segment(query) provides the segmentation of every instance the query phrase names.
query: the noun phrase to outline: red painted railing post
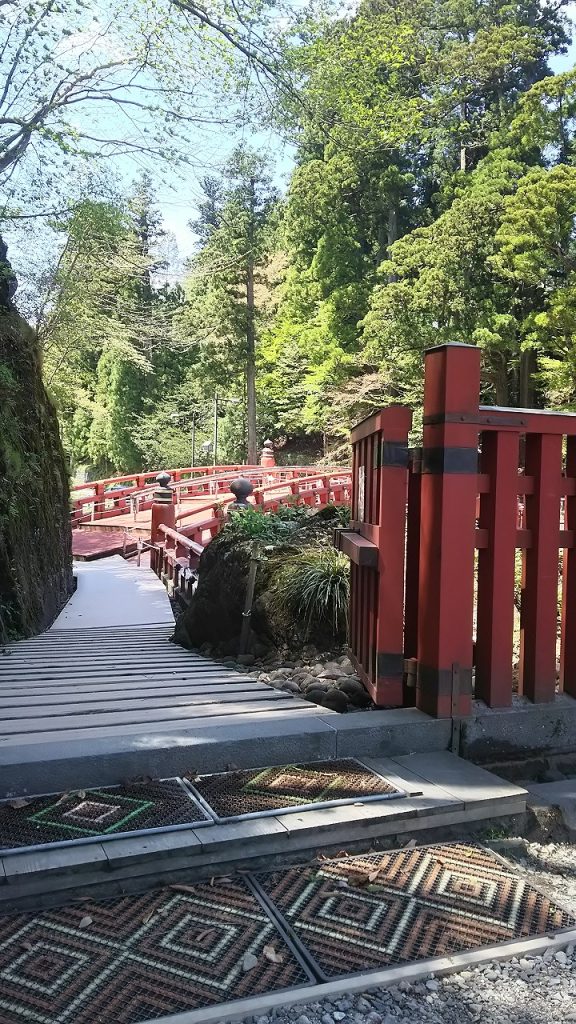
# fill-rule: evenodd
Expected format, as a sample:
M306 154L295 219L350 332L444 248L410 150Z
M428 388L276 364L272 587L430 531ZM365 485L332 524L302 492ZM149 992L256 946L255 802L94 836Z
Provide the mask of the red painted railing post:
M526 496L526 527L531 533L531 543L524 553L522 602L521 607L521 634L519 691L535 702L551 701L555 698L556 675L556 654L560 510L560 493L562 454L562 434L535 433L526 437L526 475L534 477L533 493Z
M161 524L174 531L175 527L175 508L172 489L168 485L170 478L169 473L163 473L158 476L159 487L154 493L151 509L151 544L165 543L165 536L159 528Z
M352 654L359 673L375 703L380 706L402 706L403 699L404 568L407 484L408 436L412 421L411 409L400 406L391 406L363 421L352 432L353 459L352 482L352 519L348 533L356 534L360 545L351 556L350 642Z
M565 498L565 516L564 529L572 532L572 547L563 551L563 584L561 654L560 677L563 690L572 697L576 697L576 493ZM566 479L576 485L576 437L567 437Z
M503 707L511 705L514 620L515 553L518 516L519 433L487 430L482 436L481 472L489 476L489 492L481 494L479 527L487 532L488 547L480 549L478 559L478 588L475 695L492 707Z
M406 534L406 570L405 603L404 651L406 658L415 659L417 655L418 633L418 585L420 566L420 527L422 448L413 448L409 454L407 515Z
M425 362L424 423L422 464L418 643L417 707L438 718L469 714L471 709L475 531L478 463L478 425L480 378L480 350L474 346L444 345L427 352Z
M405 554L404 537L406 524L408 437L412 424L412 411L406 407L392 406L382 411L382 439L375 469L380 478L378 486L373 485L367 490L377 511L377 520L379 524L377 593L376 648L377 675L375 701L379 705L403 706L404 651L404 614Z

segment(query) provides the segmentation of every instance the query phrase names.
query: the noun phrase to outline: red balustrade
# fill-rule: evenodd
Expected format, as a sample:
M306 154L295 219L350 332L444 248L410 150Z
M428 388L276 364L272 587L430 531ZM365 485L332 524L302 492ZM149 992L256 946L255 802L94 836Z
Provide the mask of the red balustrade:
M72 505L72 521L74 525L106 519L129 512L133 509L146 510L152 506L157 471L137 475L112 478L76 486L71 489ZM180 503L188 498L211 494L229 494L229 483L239 475L245 476L259 486L267 481L287 480L319 472L317 467L256 467L236 465L232 466L204 467L170 470L170 474L175 503ZM124 482L126 487L117 487Z
M412 419L411 411L401 406L392 406L365 420L352 433L353 462L352 469L352 521L348 530L337 531L337 546L351 558L350 644L357 669L376 704L396 706L403 704L403 613L405 557L404 533L406 516L408 437Z
M378 455L388 435L384 415L399 416L388 409L364 422L353 432L354 528L364 545L343 534L338 546L356 552L352 570L351 647L367 687L379 704L416 704L422 710L438 717L469 715L473 695L495 708L510 705L514 688L513 657L516 559L521 552L522 572L518 693L537 703L554 700L558 687L576 697L576 414L479 406L481 350L473 346L445 345L426 353L423 448L412 452L408 468L397 467L397 478ZM377 656L403 650L405 681L416 678L416 691L401 687L397 674L385 680ZM387 646L376 640L379 623L386 623ZM400 646L399 613L403 614L403 641ZM559 644L560 675L556 671ZM364 544L377 546L377 555Z
M151 566L160 578L164 579L171 589L178 589L186 599L189 595L190 582L184 568L196 568L202 551L211 538L219 533L226 521L226 512L236 499L229 492L220 503L212 501L181 513L175 517L176 529L172 529L164 523L159 523L157 530L166 540L151 547ZM290 477L277 483L270 483L268 469L264 472L265 483L256 488L248 500L264 512L274 511L282 504L288 502L320 507L328 503L349 504L351 492L351 479L349 471L340 469L325 473L304 470L304 475L297 475L301 470L295 468L288 471ZM186 524L192 516L196 522Z

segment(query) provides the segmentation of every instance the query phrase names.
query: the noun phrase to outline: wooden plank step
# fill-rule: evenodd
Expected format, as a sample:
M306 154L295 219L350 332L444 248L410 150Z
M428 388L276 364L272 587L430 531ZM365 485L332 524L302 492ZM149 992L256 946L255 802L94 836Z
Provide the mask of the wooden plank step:
M189 694L220 692L229 694L232 699L237 692L268 692L270 688L265 684L254 681L235 684L231 693L231 684L217 680L202 682L191 681L160 686L156 679L148 681L145 685L134 683L93 687L70 684L55 687L51 684L47 684L43 687L0 688L0 708L14 706L24 702L51 703L71 697L78 701L96 699L116 701L124 697L129 698L135 694L165 696L169 695L182 696Z
M116 728L126 725L136 724L161 727L163 723L181 720L192 720L214 714L215 705L206 700L203 704L195 705L193 709L175 707L156 710L123 711L118 708L111 712L86 715L56 716L51 718L43 715L30 720L25 719L25 729L27 734L57 729L68 730L109 726ZM235 715L249 712L265 710L267 705L297 709L300 706L310 710L310 704L296 699L285 700L254 700L245 702L223 703L218 705L218 715ZM24 720L0 721L0 737L19 734L23 731Z
M4 720L46 717L51 716L92 715L93 713L110 711L110 700L98 700L70 703L63 701L56 703L38 703L35 699L29 706L0 704L0 715ZM122 699L114 704L115 713L142 710L148 712L169 708L194 708L199 705L205 705L217 703L230 704L230 692L221 693L201 693L197 695L154 697L147 696ZM271 690L264 692L234 693L234 703L244 703L255 699L277 701L286 699L286 694L279 691Z
M163 720L153 724L149 723L118 724L103 726L88 724L81 728L66 730L52 725L46 726L43 732L28 730L4 735L0 733L0 754L11 747L19 749L29 745L38 747L46 743L60 744L64 741L80 741L84 744L87 740L94 739L100 742L135 736L142 741L142 750L152 746L151 740L161 741L168 746L177 738L189 736L197 737L203 730L219 729L232 724L235 731L239 727L270 719L286 719L290 724L302 717L317 720L320 712L323 718L331 713L323 709L318 709L309 703L297 704L287 700L283 702L260 702L250 709L238 705L228 708L215 704L204 714L195 713L188 718ZM90 723L91 716L86 716L86 722ZM54 719L48 721L54 723Z

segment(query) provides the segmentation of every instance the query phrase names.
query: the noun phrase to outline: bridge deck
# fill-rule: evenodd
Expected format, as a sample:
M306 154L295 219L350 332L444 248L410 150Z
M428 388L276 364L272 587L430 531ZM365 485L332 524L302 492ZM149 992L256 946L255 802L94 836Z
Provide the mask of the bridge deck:
M247 724L253 740L267 730L269 723L295 722L296 733L309 720L314 724L319 708L169 643L174 621L164 588L150 570L134 568L118 557L78 566L78 590L52 628L40 636L0 648L0 797L19 792L53 792L64 786L96 784L120 780L130 774L158 774L158 752L181 750L184 757L214 740L211 730L239 736ZM174 767L168 756L166 770Z

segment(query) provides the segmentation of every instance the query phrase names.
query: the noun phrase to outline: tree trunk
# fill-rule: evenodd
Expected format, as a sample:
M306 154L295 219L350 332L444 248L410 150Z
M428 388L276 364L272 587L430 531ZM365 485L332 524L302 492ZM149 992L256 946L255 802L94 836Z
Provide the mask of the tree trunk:
M256 403L256 369L255 346L255 309L254 286L254 231L255 183L251 180L251 208L249 222L249 253L247 267L246 285L247 307L246 334L246 388L247 430L247 465L257 465L258 453Z
M505 407L510 405L510 393L508 377L508 362L506 356L499 352L495 352L490 363L492 367L491 374L494 389L495 405Z
M462 139L460 146L460 172L466 172L467 168L467 158L466 145ZM467 117L467 106L465 102L461 103L461 121L465 121Z
M520 357L519 380L519 404L521 408L530 408L533 406L534 394L533 377L535 369L535 354L533 350L528 349L521 352Z

